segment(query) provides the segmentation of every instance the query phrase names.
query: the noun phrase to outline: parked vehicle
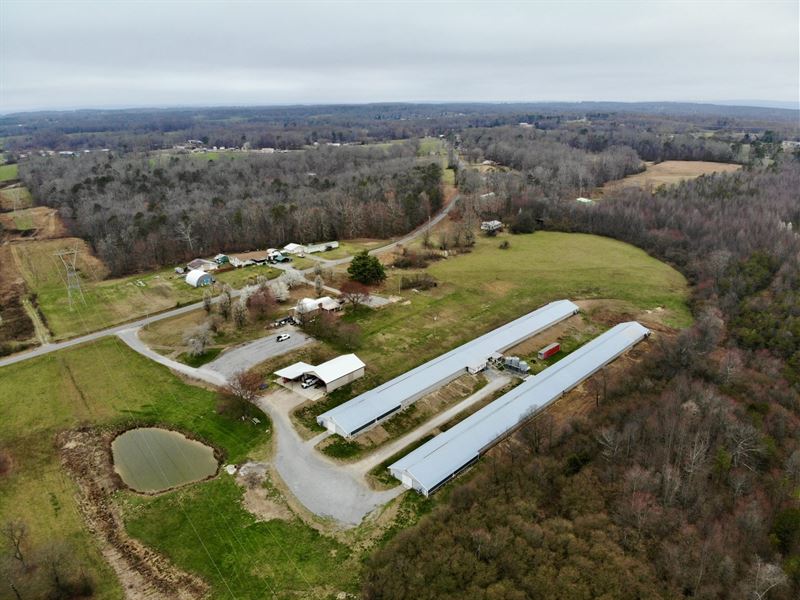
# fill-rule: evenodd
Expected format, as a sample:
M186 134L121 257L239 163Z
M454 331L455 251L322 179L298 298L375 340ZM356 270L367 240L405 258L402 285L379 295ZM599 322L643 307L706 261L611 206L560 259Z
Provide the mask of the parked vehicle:
M291 336L292 335L284 333L286 334L282 334L278 335L276 341L279 342L285 341L291 338Z
M306 389L316 385L320 381L315 377L310 377L301 383L301 388Z

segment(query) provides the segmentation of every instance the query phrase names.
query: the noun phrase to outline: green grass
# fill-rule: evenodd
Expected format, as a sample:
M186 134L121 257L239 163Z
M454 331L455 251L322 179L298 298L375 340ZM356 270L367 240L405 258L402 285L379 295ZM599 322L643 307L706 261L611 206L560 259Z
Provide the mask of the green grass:
M71 244L63 241L49 240L15 245L12 249L30 291L37 295L37 301L55 340L70 338L201 300L206 289L189 287L182 275L175 274L171 268L121 278L103 279L105 272L103 264L88 255L84 245L79 256L78 266L85 303L76 301L71 310L65 286L63 270L53 252ZM252 266L214 275L219 281L237 288L254 281L257 275L276 276L281 272L268 266Z
M265 431L266 416L260 426L218 415L215 410L216 394L184 384L166 369L132 351L115 337L97 342L50 354L20 363L0 368L0 447L12 455L13 471L0 483L0 512L4 519L21 518L28 524L32 543L37 544L64 539L72 542L79 559L98 586L98 598L119 598L123 595L110 568L104 563L94 540L85 528L75 503L76 487L61 467L53 439L59 431L83 425L117 426L130 423L162 424L188 431L222 449L229 461L241 461L251 455L260 457L266 450L270 437ZM200 531L201 537L211 535Z
M214 360L221 352L224 348L210 348L198 355L193 356L187 353L182 353L177 357L179 361L189 366L197 368Z
M18 215L14 215L14 222L16 229L20 231L24 231L34 229L34 224L32 216L29 214L20 214Z
M212 598L235 598L259 600L263 598L290 598L329 597L334 598L339 591L355 592L355 577L358 570L341 568L351 554L349 548L297 520L288 522L280 520L259 522L241 507L242 490L227 475L215 480L151 499L127 495L122 502L127 514L126 527L130 534L169 557L176 565L188 571L201 574L212 586ZM193 531L199 527L204 531L217 530L218 534L204 536L202 545L198 544ZM326 593L328 586L336 590L333 594Z
M4 164L0 166L0 182L5 181L16 179L18 178L18 164Z
M633 312L663 307L662 318L672 326L683 327L691 324L687 282L679 272L635 247L612 239L589 235L548 232L539 232L528 235L502 235L495 238L479 237L473 252L432 263L426 270L439 281L439 286L425 293L402 293L410 301L344 318L359 323L363 332L363 342L358 354L367 365L367 375L353 384L352 394L357 394L545 304L556 299L615 299L615 304ZM329 400L306 408L299 417L302 423L311 422L319 414L335 406ZM396 284L389 280L385 293L398 293ZM508 251L497 247L503 238L511 241Z

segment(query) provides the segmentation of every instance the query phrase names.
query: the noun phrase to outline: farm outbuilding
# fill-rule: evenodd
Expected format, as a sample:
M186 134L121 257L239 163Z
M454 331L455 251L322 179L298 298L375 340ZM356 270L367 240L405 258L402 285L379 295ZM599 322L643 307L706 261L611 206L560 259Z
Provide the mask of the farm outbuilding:
M216 262L204 259L199 258L191 261L187 266L189 270L193 270L210 271L215 270L220 266Z
M508 349L579 312L579 307L568 300L560 300L547 305L450 351L318 416L317 422L332 432L348 438L365 430L470 370L482 369L493 353Z
M207 272L200 270L190 270L186 275L185 282L193 287L201 287L211 285L214 281L212 276Z
M303 362L299 362L277 371L274 374L285 382L301 382L305 377L312 376L320 380L324 385L326 392L330 392L342 386L347 384L364 375L365 365L355 354L347 354L335 358L319 365L315 366Z
M294 254L306 254L306 247L303 245L295 243L290 243L283 247L283 253Z
M614 327L537 375L530 377L517 387L389 466L390 473L407 487L427 496L478 460L481 454L515 429L524 421L556 400L649 335L651 331L636 322L626 322Z

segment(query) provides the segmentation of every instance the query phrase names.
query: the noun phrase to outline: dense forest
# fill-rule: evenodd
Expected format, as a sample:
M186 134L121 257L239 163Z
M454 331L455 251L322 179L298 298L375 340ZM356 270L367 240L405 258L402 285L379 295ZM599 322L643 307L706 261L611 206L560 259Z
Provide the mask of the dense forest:
M607 123L611 128L623 121L639 129L649 128L654 131L682 132L694 128L721 131L755 132L770 128L778 139L792 139L798 135L795 110L681 103L634 103L582 102L578 103L523 103L479 104L473 103L405 104L390 103L360 105L102 110L90 110L0 115L0 134L8 151L19 152L39 149L74 150L107 148L124 152L164 149L191 139L201 140L210 146L297 149L315 142L361 143L445 134L464 129L530 123L541 129L559 129L568 121L587 118L594 124Z
M116 155L112 153L95 153L72 156L34 156L20 164L20 175L35 197L58 209L76 235L88 240L115 274L164 265L195 256L303 242L371 236L384 238L410 231L442 206L441 165L437 162L417 158L417 143L407 142L377 146L322 147L287 153L220 155L215 161L192 155Z
M656 193L633 189L594 205L547 201L522 189L512 204L551 229L595 233L628 241L677 266L693 283L694 326L667 341L623 379L611 381L598 409L554 432L546 417L535 420L483 460L476 473L449 491L439 507L415 529L404 532L374 556L365 569L364 598L516 599L547 597L568 600L587 598L797 598L800 593L800 240L800 162L788 157L768 168L700 178Z

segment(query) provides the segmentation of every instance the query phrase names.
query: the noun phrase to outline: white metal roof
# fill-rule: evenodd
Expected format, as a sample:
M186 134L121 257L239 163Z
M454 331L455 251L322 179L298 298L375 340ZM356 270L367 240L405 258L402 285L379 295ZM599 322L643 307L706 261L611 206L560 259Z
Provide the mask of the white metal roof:
M274 372L276 376L288 379L295 379L311 371L315 368L314 366L304 362L298 362Z
M478 458L481 452L534 413L558 398L650 334L649 330L636 322L626 322L614 327L535 376L530 377L514 389L394 463L389 468L394 477L402 480L404 475L413 482L413 487L426 495L462 468Z
M409 399L475 363L487 359L495 352L503 351L577 313L580 307L567 300L560 300L551 303L448 352L389 381L317 417L318 424L328 427L330 423L336 425L337 430L350 435L391 412Z
M185 278L186 283L193 286L197 287L198 283L202 277L203 277L209 274L204 271L195 269L188 272Z
M316 366L311 365L304 362L299 362L277 371L273 374L288 379L296 379L306 374L313 375L325 383L329 383L365 367L365 363L358 358L355 354L342 355Z

